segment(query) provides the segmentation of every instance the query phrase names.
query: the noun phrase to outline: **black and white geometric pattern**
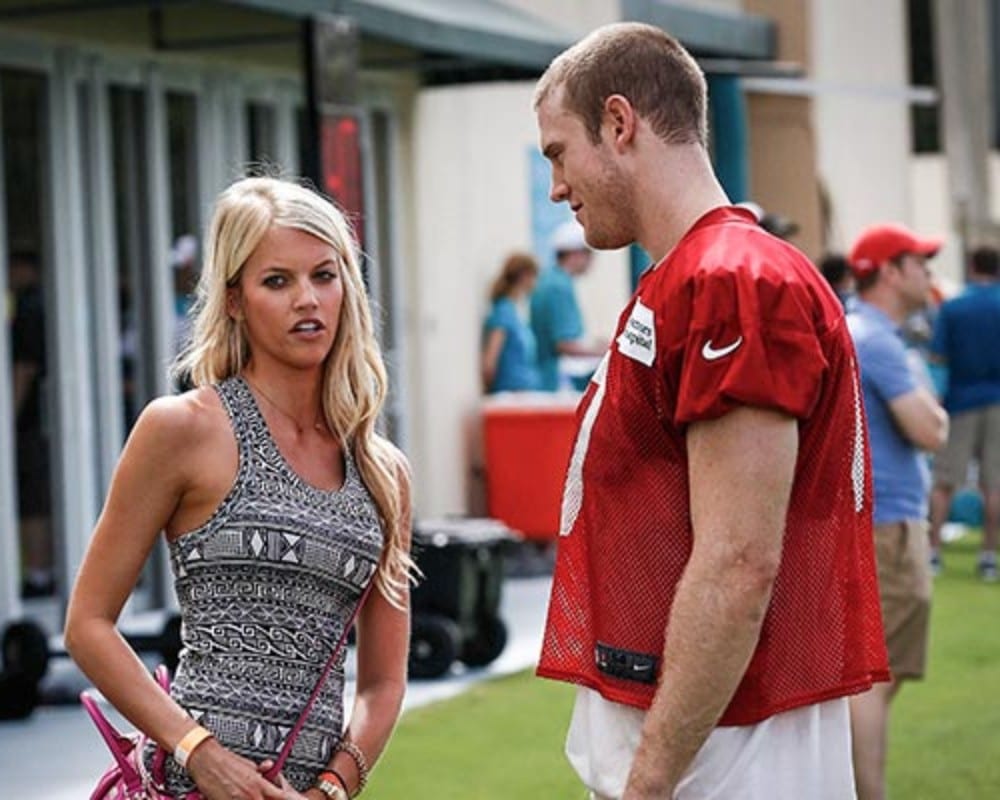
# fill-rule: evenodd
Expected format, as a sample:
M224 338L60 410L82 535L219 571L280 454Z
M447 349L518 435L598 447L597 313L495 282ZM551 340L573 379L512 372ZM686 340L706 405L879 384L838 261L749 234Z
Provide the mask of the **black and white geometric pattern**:
M226 747L256 762L275 757L314 687L319 674L368 582L373 578L383 547L383 534L374 503L350 454L345 454L345 481L338 491L325 491L309 485L290 468L273 440L247 383L236 376L216 387L231 420L239 448L239 470L232 489L208 522L170 544L170 558L182 619L183 650L170 694ZM341 655L292 751L283 773L299 792L311 787L336 746L343 729L343 659ZM168 758L168 788L177 795L195 788L186 773Z

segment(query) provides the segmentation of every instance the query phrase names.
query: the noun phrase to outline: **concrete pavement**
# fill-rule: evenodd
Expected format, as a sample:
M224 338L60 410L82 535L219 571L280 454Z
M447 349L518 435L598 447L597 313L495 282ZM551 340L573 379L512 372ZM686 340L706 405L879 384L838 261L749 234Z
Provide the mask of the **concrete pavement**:
M45 800L78 800L88 797L99 775L112 759L92 722L79 705L39 708L28 721L0 723L0 794L5 798L41 798ZM503 590L500 614L508 625L509 641L502 655L486 668L465 670L461 665L454 666L450 674L438 680L411 682L403 705L405 710L454 696L478 681L523 670L533 665L538 656L551 577L507 578ZM348 663L347 708L353 698L352 666ZM113 720L126 730L132 727L115 716ZM71 669L70 665L64 664L58 668Z

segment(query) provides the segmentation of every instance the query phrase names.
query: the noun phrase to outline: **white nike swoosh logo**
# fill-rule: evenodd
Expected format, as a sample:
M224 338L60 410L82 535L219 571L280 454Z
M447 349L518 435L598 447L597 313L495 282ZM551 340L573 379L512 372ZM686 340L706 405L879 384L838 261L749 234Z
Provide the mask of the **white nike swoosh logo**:
M717 349L712 347L712 341L710 340L705 343L701 352L704 359L708 361L713 361L723 357L735 351L743 343L743 337L741 336L730 345Z

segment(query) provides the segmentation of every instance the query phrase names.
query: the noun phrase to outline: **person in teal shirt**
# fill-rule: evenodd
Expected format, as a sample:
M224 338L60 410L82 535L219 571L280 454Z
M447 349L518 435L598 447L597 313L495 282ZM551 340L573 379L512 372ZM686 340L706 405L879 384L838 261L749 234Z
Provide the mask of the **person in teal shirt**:
M531 325L538 347L538 362L541 375L541 388L546 391L555 391L560 387L559 360L561 356L594 356L604 352L583 342L584 326L573 282L576 277L585 273L589 267L592 254L585 241L582 227L573 219L556 229L552 239L557 264L542 272L531 298Z
M505 261L490 293L492 305L483 327L482 366L483 385L487 393L539 390L541 381L538 368L536 344L533 332L522 316L518 306L534 287L538 274L538 266L534 257L526 253L512 253Z

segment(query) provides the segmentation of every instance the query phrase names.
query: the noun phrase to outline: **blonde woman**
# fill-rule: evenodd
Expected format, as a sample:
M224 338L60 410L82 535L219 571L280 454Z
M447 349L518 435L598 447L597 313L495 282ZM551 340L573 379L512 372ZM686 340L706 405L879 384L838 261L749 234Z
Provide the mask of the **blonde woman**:
M65 636L68 649L84 672L121 713L176 758L168 760L168 788L177 795L197 789L208 800L283 798L326 800L356 793L390 737L404 694L409 633L409 472L403 456L374 430L387 387L351 235L343 217L330 203L298 184L271 178L248 178L235 182L219 196L209 233L198 291L193 340L177 367L192 377L194 390L155 400L143 411L125 446L70 601ZM183 622L183 648L170 697L160 690L116 628L116 621L161 530L166 535ZM344 724L342 663L333 671L275 786L262 775L300 711L369 579L377 584L359 618L357 693L348 726Z

